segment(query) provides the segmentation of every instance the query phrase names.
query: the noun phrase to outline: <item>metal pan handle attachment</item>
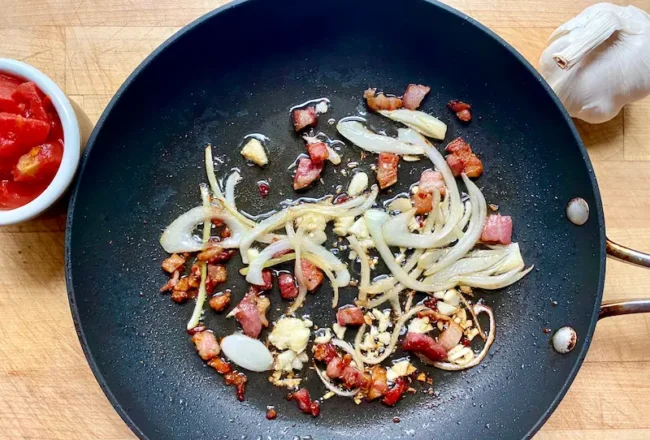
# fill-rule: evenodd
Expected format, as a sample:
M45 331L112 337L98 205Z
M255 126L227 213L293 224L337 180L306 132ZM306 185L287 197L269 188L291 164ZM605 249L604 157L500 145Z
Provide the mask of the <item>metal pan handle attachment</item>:
M637 300L607 301L602 303L599 315L599 319L613 316L641 313L650 313L650 299L639 299ZM650 254L643 253L618 244L606 238L606 249L608 256L619 261L650 269Z

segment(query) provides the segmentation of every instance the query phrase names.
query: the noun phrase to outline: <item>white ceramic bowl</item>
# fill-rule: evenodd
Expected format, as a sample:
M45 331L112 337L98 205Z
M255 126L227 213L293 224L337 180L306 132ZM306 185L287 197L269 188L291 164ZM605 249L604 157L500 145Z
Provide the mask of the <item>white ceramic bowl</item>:
M8 73L34 82L42 92L49 96L61 121L64 135L64 146L62 162L53 180L43 193L31 202L21 207L11 210L0 210L0 225L7 225L22 222L36 217L56 202L69 186L73 179L80 161L80 132L76 115L69 101L61 89L46 75L37 69L27 64L12 59L0 58L0 73Z

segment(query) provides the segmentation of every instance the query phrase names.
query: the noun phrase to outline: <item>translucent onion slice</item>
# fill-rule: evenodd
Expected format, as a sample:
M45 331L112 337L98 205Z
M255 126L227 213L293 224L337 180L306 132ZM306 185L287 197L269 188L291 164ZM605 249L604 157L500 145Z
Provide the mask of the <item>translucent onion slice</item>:
M347 342L340 339L335 338L331 340L331 344L343 350L352 356L353 360L357 364L357 368L362 371L366 368L362 357L358 355L353 347Z
M397 139L375 133L370 130L361 123L353 120L341 120L337 125L337 129L340 134L362 149L374 153L379 153L383 152L404 155L420 155L424 153L423 148L419 146L403 142Z
M338 205L334 205L321 203L306 203L299 205L286 208L276 213L259 223L241 239L240 247L242 260L246 265L248 263L247 252L251 245L269 232L273 231L285 226L289 222L294 220L300 216L309 213L318 213L328 217L334 217L360 215L374 203L378 193L378 187L374 184L370 192L352 199L344 203Z
M327 389L339 396L344 397L354 397L360 390L359 388L351 389L353 390L343 391L338 387L327 378L326 374L321 371L315 364L314 368L319 378L323 383Z
M412 308L410 311L402 315L395 325L392 333L390 342L385 348L384 353L378 357L369 358L361 353L360 345L363 339L367 325L363 324L360 328L355 338L354 347L356 355L366 364L373 365L379 364L392 355L392 354L395 349L401 331L407 321L413 316L427 307L421 305Z
M488 270L494 266L504 262L508 255L508 251L492 251L492 254L482 257L467 257L459 260L445 269L441 270L423 281L432 283L442 282L456 275L461 275L474 274Z
M476 244L480 238L487 215L487 204L481 192L475 184L463 173L462 178L468 189L472 208L472 212L467 230L463 237L451 249L447 254L426 270L425 275L431 275L449 266L467 254Z
M285 226L289 239L295 252L294 274L298 285L299 294L288 309L292 313L302 306L306 298L308 292L304 278L301 262L301 246L302 244L294 230L292 221L288 221Z
M462 285L489 290L494 290L503 288L513 284L518 281L530 272L534 267L533 265L524 271L522 265L508 272L498 275L484 276L486 275L466 275L457 277L457 284Z
M417 291L426 292L431 292L440 290L438 286L425 284L414 279L394 260L392 253L385 241L383 237L382 226L388 219L388 214L382 211L372 209L366 212L365 216L367 225L371 236L375 243L376 248L385 263L395 278L406 287Z
M187 325L187 329L190 330L196 327L199 323L203 310L204 303L207 295L206 289L207 267L206 263L201 263L201 269L200 267L201 276L199 288L194 309L190 319ZM204 246L209 241L212 226L210 221L206 219L203 226L202 242ZM209 207L210 201L209 192L207 186L201 185L200 189L203 207Z
M439 361L433 362L425 362L439 369L450 371L458 371L471 368L479 364L486 356L490 348L494 341L496 328L495 320L493 312L491 308L482 304L475 304L473 307L474 314L477 315L484 313L488 315L489 319L489 333L481 351L476 357L466 364L460 365L448 362L443 362Z
M292 248L292 244L289 239L283 239L271 244L261 251L257 257L250 263L246 277L247 282L256 285L263 285L264 281L262 273L266 263L277 253L286 251Z
M202 250L204 247L203 241L194 235L194 230L198 224L215 219L219 219L227 224L232 233L231 237L219 243L219 246L226 248L235 248L239 246L241 238L248 233L249 228L240 222L226 210L216 207L207 207L199 206L188 211L176 218L165 230L160 239L160 243L164 250L169 253L196 252Z
M446 124L433 116L422 111L405 109L399 109L390 111L386 110L380 110L378 113L395 121L399 122L424 135L435 139L442 140L445 138L447 128Z
M289 253L277 258L273 258L264 263L263 267L266 268L275 266L295 259L295 253ZM248 274L249 270L248 266L239 270L239 273L244 276Z
M347 239L351 246L353 250L357 253L360 263L361 268L360 273L361 280L359 286L359 294L358 298L363 304L367 299L367 294L366 290L370 283L370 265L369 261L368 256L364 248L361 246L356 238L352 236L348 236Z
M229 176L226 181L225 190L225 198L228 203L236 210L235 197L235 186L243 179L238 171L233 171Z

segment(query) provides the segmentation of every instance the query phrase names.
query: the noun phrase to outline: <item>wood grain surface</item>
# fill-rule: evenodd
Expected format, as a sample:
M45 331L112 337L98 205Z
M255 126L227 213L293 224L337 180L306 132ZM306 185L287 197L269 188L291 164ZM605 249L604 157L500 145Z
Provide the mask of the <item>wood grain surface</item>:
M75 334L66 295L63 254L65 201L42 218L22 225L0 228L0 439L128 439L135 438L106 399L88 367ZM185 24L228 1L220 0L0 0L0 56L24 60L50 75L95 122L114 92L146 55ZM591 349L578 377L558 409L535 438L540 440L609 439L641 440L650 438L650 314L606 319L598 325ZM593 161L604 202L609 237L650 253L650 98L627 106L614 120L599 126L577 123ZM536 66L547 38L556 27L596 1L588 0L449 0L450 4L492 28ZM650 272L608 260L605 293L606 300L650 296ZM614 1L650 10L650 0Z

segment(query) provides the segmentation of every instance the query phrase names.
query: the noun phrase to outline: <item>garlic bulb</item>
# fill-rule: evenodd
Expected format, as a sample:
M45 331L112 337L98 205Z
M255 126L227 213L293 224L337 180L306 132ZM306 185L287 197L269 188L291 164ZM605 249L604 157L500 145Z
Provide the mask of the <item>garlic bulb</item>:
M555 30L549 40L549 45L540 58L540 71L558 96L572 117L578 118L590 123L602 123L615 117L626 104L641 99L650 94L650 15L635 6L622 7L607 3L600 3L587 8L580 14Z

